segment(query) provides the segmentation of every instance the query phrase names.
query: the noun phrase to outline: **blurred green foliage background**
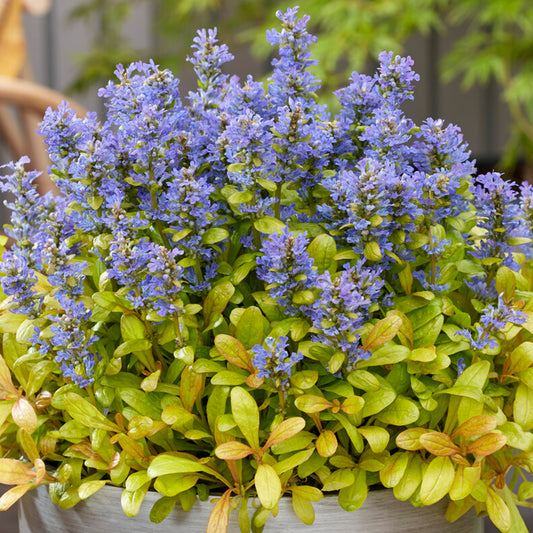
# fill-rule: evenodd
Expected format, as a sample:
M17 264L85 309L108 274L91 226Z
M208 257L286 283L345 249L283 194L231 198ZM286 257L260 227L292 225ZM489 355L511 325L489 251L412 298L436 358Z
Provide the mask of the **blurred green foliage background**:
M380 51L389 49L401 54L408 37L438 31L442 36L458 28L460 35L438 67L444 82L458 77L466 89L477 84L496 83L510 113L512 122L511 133L502 161L504 168L512 169L519 159L533 166L533 0L299 0L300 13L310 14L312 30L320 38L312 51L320 63L314 72L324 81L323 90L328 92L344 84L353 70L363 70L375 60ZM72 10L71 17L91 20L95 26L93 48L78 58L81 70L71 89L80 90L96 83L101 85L111 78L115 64L153 57L160 65L170 68L181 76L194 34L199 27L217 26L222 40L231 48L250 46L254 56L267 63L271 49L264 39L265 30L276 26L275 11L292 6L296 2L253 0L88 0ZM141 3L150 4L153 23L153 50L137 50L134 35L127 35L122 28L129 15Z

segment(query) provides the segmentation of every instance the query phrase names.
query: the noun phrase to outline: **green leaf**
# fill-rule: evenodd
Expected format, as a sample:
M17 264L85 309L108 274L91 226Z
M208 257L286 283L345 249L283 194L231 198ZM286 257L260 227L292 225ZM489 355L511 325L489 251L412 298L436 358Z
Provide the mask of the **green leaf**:
M360 508L365 501L368 493L368 488L366 476L367 472L359 468L351 470L354 476L354 481L350 486L341 488L338 497L339 505L346 511L354 511Z
M507 374L512 375L525 370L533 365L533 342L525 341L518 345L512 352L509 357L508 362L509 366L508 367Z
M107 481L103 480L93 480L89 481L85 481L79 486L78 491L79 496L82 500L86 499L95 493L99 490L106 485Z
M382 389L380 390L367 392L362 396L365 401L362 413L362 417L368 417L377 414L391 404L396 399L396 393L392 390L386 390Z
M147 482L144 486L132 492L127 490L123 490L121 497L121 502L122 508L125 514L130 517L133 517L137 515L150 485L150 482Z
M490 486L488 490L486 503L487 511L491 520L498 529L505 532L509 531L512 525L511 518L511 514L509 509L502 497Z
M230 282L226 281L220 283L211 289L205 299L203 312L205 324L207 325L211 323L212 319L221 314L224 310L235 292L235 287Z
M392 403L376 414L376 418L380 421L388 425L403 426L409 425L417 421L420 415L419 409L415 402L405 397L398 396Z
M262 344L264 339L264 333L263 329L264 319L262 312L258 307L252 306L245 309L236 326L236 335L238 339L246 349L251 349L253 346ZM248 367L249 371L253 372L253 368Z
M144 339L148 336L146 326L144 322L135 314L122 314L120 322L120 327L123 340L127 341L139 339Z
M154 488L164 496L171 497L175 496L195 486L200 476L193 474L183 474L181 475L171 474L158 476L154 484Z
M257 450L259 449L259 412L257 404L253 397L241 387L236 387L231 390L231 403L233 416L239 428L251 447Z
M314 260L314 265L317 269L319 274L320 274L329 269L333 262L337 251L335 240L329 234L321 234L316 237L313 240L309 245L307 250L309 255Z
M238 205L243 203L247 203L253 200L253 193L250 191L240 191L233 193L228 199L228 203Z
M320 396L312 395L305 394L300 396L295 399L295 406L300 410L306 413L316 413L335 406L330 401Z
M362 426L358 428L358 430L368 442L372 451L375 453L379 453L383 452L386 448L390 439L390 435L387 429L377 426Z
M174 510L176 503L176 498L162 497L154 503L149 515L150 521L157 524L163 522L170 514Z
M114 350L113 357L122 357L133 352L140 352L145 350L149 350L152 346L151 340L142 338L138 338L125 341L121 344Z
M523 383L519 383L516 392L513 408L514 421L521 425L524 431L529 431L533 429L533 389Z
M271 465L265 464L259 464L254 479L258 497L263 507L267 509L273 509L278 503L281 496L282 488L280 478Z
M296 515L304 524L308 525L312 525L315 519L315 514L314 509L310 501L304 497L293 491L292 492L292 506L294 511Z
M366 339L363 348L365 350L371 350L376 347L386 343L394 338L402 326L402 320L399 316L391 315L377 322Z
M497 271L495 283L498 294L502 294L503 293L505 301L510 301L514 295L516 288L516 282L515 273L509 268L505 266L501 266Z
M324 492L341 490L342 489L351 486L355 481L355 476L352 470L344 468L336 470L329 475L324 481L322 489Z
M271 216L265 216L253 222L254 228L261 233L268 234L276 233L280 233L285 228L285 224L278 219Z
M203 243L208 245L223 241L229 237L229 232L225 228L217 227L212 227L205 232L202 236Z
M410 457L408 453L404 452L398 452L386 459L384 467L379 472L381 484L388 488L393 488L400 482L406 471Z
M114 423L106 418L97 408L82 397L77 394L72 392L65 393L65 409L74 420L90 428L102 429L106 431L119 432L119 427Z
M435 457L429 464L423 475L422 482L420 489L420 501L425 505L430 505L439 501L449 492L455 477L455 468L449 457Z

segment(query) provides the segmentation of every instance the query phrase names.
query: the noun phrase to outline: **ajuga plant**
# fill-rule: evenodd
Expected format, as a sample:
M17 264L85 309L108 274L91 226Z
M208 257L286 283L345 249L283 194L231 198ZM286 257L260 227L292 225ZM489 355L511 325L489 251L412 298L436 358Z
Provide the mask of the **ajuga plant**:
M99 92L106 100L107 118L79 117L65 104L47 112L40 126L51 158L50 174L62 194L39 196L23 160L9 165L0 187L15 198L6 203L14 213L5 233L14 241L3 251L2 274L0 385L1 450L0 481L15 486L0 499L3 509L33 487L49 483L52 501L69 508L107 484L124 487L123 507L126 515L135 516L148 489L162 494L152 511L154 521L162 521L176 503L189 510L196 498L217 498L207 530L224 530L230 511L240 508L241 530L262 527L282 496L291 498L300 520L313 523L313 502L333 492L344 510L357 509L371 489L389 487L397 499L425 506L449 497L447 517L451 522L473 507L489 516L501 531L523 531L517 504L532 506L533 484L524 475L533 469L533 189L526 183L519 189L496 173L475 176L475 166L458 127L430 118L417 127L401 110L418 80L410 59L383 52L375 76L353 73L348 86L335 92L342 110L334 117L318 101L319 80L310 73L312 36L295 8L278 14L282 29L268 32L268 41L279 50L267 83L228 76L221 67L233 58L212 30L197 32L190 61L198 77L198 89L182 98L174 75L152 63L117 67L117 79ZM259 502L254 516L246 513L249 499Z

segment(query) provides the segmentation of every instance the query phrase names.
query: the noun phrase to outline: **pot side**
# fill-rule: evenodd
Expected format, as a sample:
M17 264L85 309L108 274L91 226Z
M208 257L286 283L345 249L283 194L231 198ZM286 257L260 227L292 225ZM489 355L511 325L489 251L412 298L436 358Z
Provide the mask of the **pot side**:
M213 503L197 501L190 512L182 511L179 503L166 520L159 524L152 523L149 519L149 513L152 506L161 496L153 491L148 493L137 517L128 517L123 513L120 503L121 488L105 486L87 500L81 502L72 509L63 510L51 502L47 487L42 486L27 493L19 503L19 533L80 533L94 531L120 533L172 533L205 533ZM412 532L429 531L433 533L483 533L483 522L472 510L454 523L448 523L444 517L447 503L443 501L429 507L415 508L408 502L401 502L395 499L391 490L370 491L364 505L355 512L346 512L339 507L336 495L328 496L314 504L316 518L312 526L304 525L293 512L290 498L281 498L278 516L269 518L263 533L274 533L284 531L295 533L369 533ZM228 533L239 533L238 512L230 514Z

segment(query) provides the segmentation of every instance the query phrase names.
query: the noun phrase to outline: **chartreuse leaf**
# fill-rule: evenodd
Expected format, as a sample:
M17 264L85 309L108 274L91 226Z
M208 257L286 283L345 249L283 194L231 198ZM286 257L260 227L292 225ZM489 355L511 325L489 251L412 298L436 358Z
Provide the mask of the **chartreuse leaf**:
M268 234L277 233L281 232L285 228L285 224L278 219L272 216L265 216L261 218L254 221L253 224L254 228L261 233Z
M410 455L406 452L398 452L386 459L384 466L379 472L381 484L388 488L393 488L400 482L405 472L409 462Z
M316 237L313 240L309 245L307 250L309 255L314 260L314 265L317 269L319 274L330 268L336 254L336 244L334 238L327 234L321 234Z
M103 480L91 480L83 482L78 489L79 498L83 500L86 499L95 493L99 490L106 485L107 481Z
M180 385L180 396L184 408L190 412L191 412L195 402L202 390L204 385L204 375L195 372L192 366L187 366L182 370Z
M258 497L263 507L267 509L272 509L277 505L281 495L282 488L280 478L272 466L267 464L259 464L254 479L254 481Z
M401 479L393 488L393 491L395 498L401 501L405 501L411 497L419 487L422 480L422 457L418 454L409 454L409 462Z
M150 511L150 521L157 524L163 522L170 514L174 510L176 503L176 498L166 497L162 497L155 502Z
M405 426L413 423L417 421L420 415L419 409L414 401L405 397L399 396L392 403L376 414L376 418L380 421L386 424L400 426Z
M297 408L302 411L306 413L317 413L334 406L334 404L325 398L320 396L312 395L308 394L304 394L296 398L294 403Z
M273 465L273 467L277 474L280 475L286 472L295 468L306 461L312 456L314 452L314 448L310 448L291 454L286 458Z
M311 501L302 496L293 490L292 497L292 506L294 511L297 516L304 524L309 525L313 524L315 517L315 513Z
M119 427L113 422L107 419L96 407L79 395L73 392L69 392L65 394L65 409L73 419L88 427L98 429L102 429L106 431L111 431L116 432L120 431Z
M159 476L154 483L154 488L164 496L172 497L184 492L194 486L198 480L198 475L194 474L184 474L180 475L172 474L166 474L168 475Z
M366 471L360 468L351 469L355 480L351 485L340 489L338 498L339 504L345 511L353 511L361 507L366 499L368 492L368 487L366 477Z
M383 410L395 400L396 394L394 390L388 389L382 389L380 390L367 392L362 396L365 402L362 412L363 417L368 417L376 414Z
M527 369L533 365L533 342L526 342L521 343L513 350L508 359L508 365L507 373L511 375Z
M375 453L379 453L383 452L386 448L388 444L390 436L388 431L385 428L377 426L363 426L358 428L358 430L368 442L372 451Z
M241 342L245 349L250 349L255 345L262 344L264 339L264 333L263 329L264 319L263 315L258 307L252 306L246 309L239 320L236 327L236 334L239 341ZM251 364L247 369L253 372L253 366L250 370Z
M133 517L137 515L148 490L151 482L149 481L136 490L132 491L124 490L121 496L121 502L122 508L125 514L130 517Z
M423 475L422 482L420 489L420 501L425 505L430 505L439 501L449 492L455 477L455 468L449 457L438 456L432 459Z
M529 431L533 429L533 389L523 383L519 383L518 388L517 386L513 408L514 421L521 425L524 431Z
M501 496L490 486L488 490L486 502L487 511L491 520L494 524L497 527L502 531L506 532L510 529L512 524L510 511L507 505Z
M205 465L198 462L198 460L183 456L174 455L169 453L164 453L155 457L150 464L147 470L148 477L153 478L169 474L183 474L201 472L212 475L226 484L227 482L225 478L215 470Z
M343 488L351 486L355 480L355 476L352 469L345 468L336 470L329 475L324 481L322 489L324 492L340 490Z
M470 495L475 484L479 481L481 472L480 466L470 467L460 464L457 468L454 479L449 491L450 498L455 501L463 499Z
M504 499L510 511L512 524L512 533L528 533L528 529L519 511L515 502L515 496L509 487L510 486L505 485L502 490Z
M259 412L257 404L253 397L241 387L236 387L231 390L231 400L232 412L234 419L242 433L252 448L258 450L259 448Z
M509 268L505 266L501 266L497 271L495 283L498 294L504 293L503 294L506 301L511 300L515 292L516 288L516 282L515 273Z

